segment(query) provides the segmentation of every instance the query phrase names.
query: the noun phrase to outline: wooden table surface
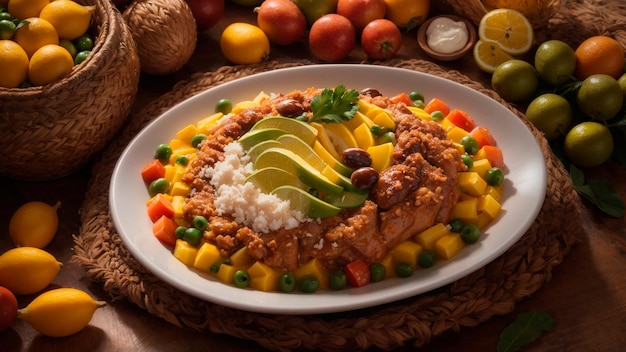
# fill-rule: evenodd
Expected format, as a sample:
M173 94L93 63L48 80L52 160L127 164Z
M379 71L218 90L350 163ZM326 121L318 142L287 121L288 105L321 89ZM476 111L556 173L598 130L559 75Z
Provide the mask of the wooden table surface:
M555 327L527 347L525 351L624 351L626 344L626 225L624 219L614 219L603 215L590 204L583 202L585 236L554 270L552 279L537 292L517 304L515 311L504 316L497 316L475 327L463 327L459 332L451 331L435 338L420 351L495 351L498 337L502 330L515 320L517 314L531 310L544 310L555 319ZM55 180L28 182L18 180L0 179L0 252L14 247L8 236L8 223L12 214L19 206L28 201L63 202L59 212L60 224L56 237L46 249L64 263L62 270L53 282L52 286L73 287L85 290L95 298L108 301L108 305L96 312L89 326L75 335L63 338L51 338L39 335L23 321L18 321L6 331L0 333L0 350L7 351L244 351L263 350L254 342L177 327L149 314L128 301L112 301L100 285L89 281L82 267L70 260L73 254L73 235L79 234L80 220L78 212L83 203L91 173L89 164L72 174ZM170 90L173 84L196 72L206 72L228 64L219 52L218 38L221 31L227 24L237 21L256 22L251 9L228 5L224 15L216 26L199 34L196 52L187 65L176 74L158 77L142 76L138 95L134 108L135 112ZM605 165L587 172L590 176L609 179L622 197L626 200L626 171L616 165ZM476 81L489 85L489 76L478 70L468 54L460 60L442 65L462 72ZM271 60L312 59L303 43L286 48L272 47ZM413 30L405 35L399 58L426 58L415 42L416 34ZM345 62L363 62L365 57L358 48ZM18 297L19 307L25 307L35 295ZM409 342L402 350L416 350Z

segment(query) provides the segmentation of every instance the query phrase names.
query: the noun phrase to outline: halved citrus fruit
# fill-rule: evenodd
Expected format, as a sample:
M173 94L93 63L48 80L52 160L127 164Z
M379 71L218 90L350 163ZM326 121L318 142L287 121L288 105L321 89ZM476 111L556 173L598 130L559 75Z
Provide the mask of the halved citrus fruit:
M505 52L503 50L498 43L491 41L486 41L478 40L474 47L473 52L474 59L480 69L488 73L493 73L497 66L509 60L513 59L513 57Z
M527 53L531 48L534 38L534 34L532 26L528 19L519 11L502 8L493 10L483 16L479 24L478 34L480 39L484 41L495 41L501 46L502 50L511 55L521 55Z

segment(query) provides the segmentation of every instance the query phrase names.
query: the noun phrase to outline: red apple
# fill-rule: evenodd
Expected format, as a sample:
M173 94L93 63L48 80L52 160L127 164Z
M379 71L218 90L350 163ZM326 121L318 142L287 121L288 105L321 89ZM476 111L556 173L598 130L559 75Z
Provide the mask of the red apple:
M386 5L385 0L338 0L336 13L348 18L355 28L355 29L359 34L367 24L372 21L377 19L381 19L385 17L386 9Z
M212 27L219 21L224 12L225 0L185 0L190 8L195 19L198 31L203 31Z
M392 21L385 19L377 19L367 24L363 30L361 36L361 46L366 55L371 59L378 60L387 59L395 55L401 47L402 39L402 34L397 26Z
M338 14L328 14L321 17L313 23L310 29L308 38L310 50L314 56L323 61L332 62L336 62L346 58L354 47L356 42L356 33L353 25L347 18Z
M265 0L260 7L256 8L258 26L264 31L271 43L278 45L290 45L296 43L304 37L307 27L307 21L305 16L296 4L291 0Z

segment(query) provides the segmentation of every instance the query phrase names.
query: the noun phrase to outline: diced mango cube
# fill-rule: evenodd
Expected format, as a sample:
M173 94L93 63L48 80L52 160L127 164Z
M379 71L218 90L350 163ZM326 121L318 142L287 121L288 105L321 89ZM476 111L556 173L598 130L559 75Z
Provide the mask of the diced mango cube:
M381 264L385 267L386 273L386 277L384 278L390 278L395 276L396 274L396 269L394 261L392 256L391 255L387 255L381 262Z
M395 264L402 263L410 264L412 266L417 266L418 257L422 250L422 247L418 243L408 240L401 243L392 250L391 255L393 258Z
M478 205L478 198L474 197L475 198L471 198L457 202L453 209L453 216L465 222L473 223L477 223L478 211L477 209Z
M461 128L457 126L454 126L447 130L446 139L447 139L451 140L456 143L460 143L461 139L466 136L470 133Z
M449 229L445 225L441 223L437 223L429 228L414 236L414 240L425 249L433 250L435 244L438 239L445 235L450 233Z
M261 262L256 261L248 270L250 277L250 282L249 286L254 289L267 292L270 291L277 291L279 279L282 273L282 272L275 269Z
M225 264L221 264L217 273L215 274L218 279L222 282L228 284L232 284L234 274L239 268L234 266Z
M446 118L445 118L440 121L440 124L442 127L446 132L453 128L454 127L456 127L456 125Z
M372 146L366 150L372 158L372 167L379 172L381 172L392 164L392 156L394 148L393 143L389 142L378 145Z
M249 255L247 249L247 247L242 247L230 256L230 263L231 265L239 267L246 266L252 263L252 259Z
M169 163L174 164L179 156L186 156L197 153L198 149L194 148L189 144L185 144L178 148L173 148L173 151L171 157L170 155Z
M487 183L478 173L469 171L459 173L458 182L461 191L466 193L470 195L478 197L484 194L487 188Z
M192 138L198 133L198 130L195 125L191 124L180 130L176 133L176 137L180 140L186 143L190 143Z
M181 226L184 222L183 216L184 218L183 208L185 197L180 195L175 195L177 196L172 196L172 198L171 203L174 209L174 220Z
M407 107L413 114L421 120L426 121L430 121L432 120L432 116L422 109L418 107L414 106L410 106L408 107Z
M320 289L328 289L329 286L328 281L328 275L322 263L318 259L314 258L297 269L294 273L296 280L300 281L303 277L308 276L313 276L318 278L320 285Z
M478 160L474 160L472 168L469 171L478 173L483 180L486 172L486 171L490 169L491 165L488 159L476 159Z
M187 140L187 142L177 138L173 138L175 139L171 139L169 144L173 151L175 151L175 150L187 147L191 147L191 145Z
M499 202L489 194L486 194L478 198L478 202L477 209L480 212L487 214L491 220L495 219L498 215L501 209L501 206Z
M176 242L173 254L177 259L189 267L193 267L196 256L198 252L198 248L191 245L187 242L181 239L177 239Z
M222 259L218 248L214 245L205 241L200 247L196 256L193 266L197 269L204 272L209 272L212 265L218 262Z
M164 178L166 178L171 183L176 173L176 167L172 164L166 164L168 165L164 165L165 173Z
M479 213L477 217L477 220L476 225L481 229L483 229L489 225L489 224L494 220L490 218L490 216L485 213Z
M443 259L448 260L454 257L459 251L465 247L465 244L458 233L452 233L442 237L436 242L434 250L437 256Z
M374 123L389 130L395 130L395 123L390 113L386 111L383 109L377 109L379 110L374 110L377 114L371 118ZM372 117L371 113L367 115Z
M363 123L353 130L353 133L358 145L360 149L366 150L375 144L375 140L370 128L367 124Z
M490 186L492 185L488 186L486 191L485 194L489 194L490 195L496 200L497 200L499 203L502 197L502 187L501 185L495 186Z
M233 106L231 113L232 112L233 114L237 114L244 110L255 107L259 105L257 102L253 101L242 101Z
M181 196L185 197L189 195L191 190L189 186L185 183L181 181L177 181L176 183L175 181L171 188L170 193L173 197L177 196Z
M224 114L220 112L211 115L197 122L197 125L198 133L206 133L217 124L220 119L224 116Z

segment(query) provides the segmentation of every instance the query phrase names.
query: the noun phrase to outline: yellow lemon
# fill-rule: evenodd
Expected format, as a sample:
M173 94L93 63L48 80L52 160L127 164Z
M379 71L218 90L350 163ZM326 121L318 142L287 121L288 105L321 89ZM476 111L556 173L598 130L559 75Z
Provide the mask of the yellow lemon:
M220 42L220 47L222 52L227 59L233 63L238 64L253 64L261 62L269 57L270 49L270 43L265 33L259 27L247 23L237 22L231 24L225 28L221 35Z
M61 206L59 201L53 206L43 202L33 201L25 204L18 208L11 218L9 224L9 233L14 244L19 247L30 247L43 248L49 244L56 233L58 226L58 220L57 209Z
M26 295L35 293L40 291L47 287L54 279L60 270L62 264L51 254L41 249L33 247L20 247L9 250L0 256L0 286L4 286L14 293L20 295Z
M32 17L38 17L40 12L51 0L9 0L7 4L7 9L9 13L16 18L21 20L26 19Z
M53 337L62 337L71 335L81 330L88 325L97 309L106 305L105 301L96 301L88 294L81 290L73 288L58 288L43 293L37 297L26 307L18 310L18 318L25 321L41 334Z
M513 59L513 57L502 50L502 49L498 43L491 41L486 41L478 40L473 49L473 56L475 61L479 68L488 73L493 73L500 64Z
M511 55L522 55L529 51L533 43L534 38L534 34L532 26L529 21L523 14L518 11L510 9L496 9L490 11L483 16L479 24L478 33L480 39L484 41L494 41L498 43L504 51Z
M29 63L29 81L34 85L44 85L56 82L71 72L74 65L74 61L70 53L64 48L58 45L49 44L42 47L33 54Z
M21 46L10 40L0 40L0 87L11 88L17 87L26 80L28 71L28 56Z
M36 51L43 46L49 44L59 44L59 37L55 27L46 20L36 17L26 19L27 23L25 23L17 29L12 39L22 47L30 58L34 53Z
M428 16L430 8L430 0L384 0L386 4L386 10L385 17L391 21L399 27L408 31L415 28L425 21Z
M89 27L92 15L95 10L95 6L84 6L70 0L57 0L51 2L41 10L39 17L48 21L55 27L61 39L66 39L73 40L86 33Z

